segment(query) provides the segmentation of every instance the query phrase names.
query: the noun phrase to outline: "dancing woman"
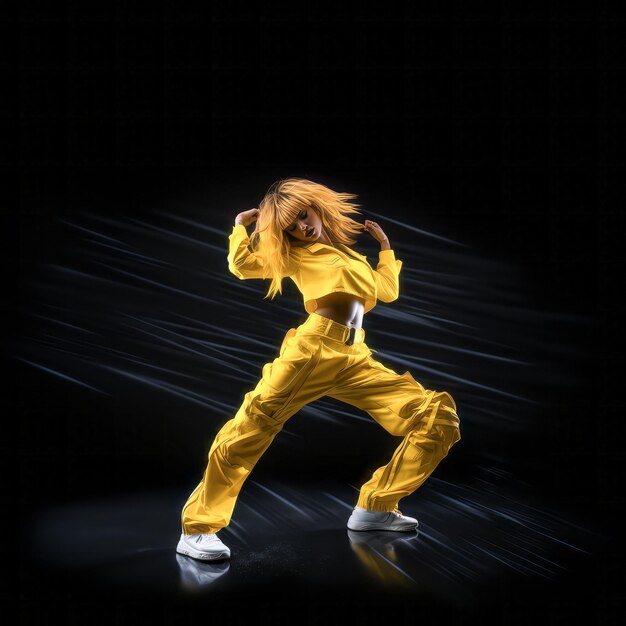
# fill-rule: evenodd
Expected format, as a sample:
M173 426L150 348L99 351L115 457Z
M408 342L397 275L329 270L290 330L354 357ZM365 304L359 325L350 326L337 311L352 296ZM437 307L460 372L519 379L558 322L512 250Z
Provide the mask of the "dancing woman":
M262 375L254 389L247 392L235 416L224 424L211 445L203 478L184 505L181 516L182 532L176 552L201 560L230 558L230 550L216 534L229 524L240 489L257 462L290 417L308 403L327 395L364 410L390 434L403 438L389 462L376 470L362 488L346 527L352 530L414 531L418 521L399 512L398 502L421 486L460 437L459 422L455 403L449 392L426 389L407 371L400 375L373 358L362 325L364 315L380 301L391 302L398 298L401 261L397 260L383 229L375 222L367 220L362 224L348 216L359 212L352 200L356 195L337 192L321 184L306 179L292 178L273 183L258 207L238 214L229 240L228 269L240 279L262 278L271 280L266 298L281 294L281 279L289 276L303 295L304 308L309 315L303 323L286 331L277 357L263 366ZM366 230L381 246L375 271L364 256L351 249L352 236ZM256 229L249 238L246 228L256 220Z

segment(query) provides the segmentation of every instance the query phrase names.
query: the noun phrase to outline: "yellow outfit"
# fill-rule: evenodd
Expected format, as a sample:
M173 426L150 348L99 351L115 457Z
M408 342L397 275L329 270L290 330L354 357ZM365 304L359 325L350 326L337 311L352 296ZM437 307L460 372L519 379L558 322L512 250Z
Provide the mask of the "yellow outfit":
M391 511L397 508L400 499L412 493L425 481L452 446L461 439L455 402L449 393L425 389L408 371L399 374L372 358L372 351L365 343L365 329L357 329L350 343L350 328L315 313L316 299L336 290L366 298L366 311L374 307L377 299L388 302L399 297L398 276L403 262L395 259L393 250L380 251L376 271L371 268L365 257L344 246L337 248L314 242L299 248L292 247L287 274L302 292L308 317L301 325L286 332L277 357L263 366L262 375L255 388L247 392L235 416L224 424L212 443L204 476L183 507L181 518L183 534L214 533L228 525L241 487L259 459L290 417L307 404L324 396L329 396L350 404L366 412L392 435L403 438L388 464L377 469L360 490L357 506L376 511ZM229 239L228 269L240 279L263 277L263 266L248 248L249 241L244 225L236 225Z

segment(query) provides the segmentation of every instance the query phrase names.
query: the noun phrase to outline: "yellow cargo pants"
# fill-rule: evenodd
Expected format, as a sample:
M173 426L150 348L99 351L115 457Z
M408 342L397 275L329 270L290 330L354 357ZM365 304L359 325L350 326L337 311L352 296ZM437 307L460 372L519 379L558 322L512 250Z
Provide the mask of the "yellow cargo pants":
M426 389L407 371L401 375L374 359L364 340L365 330L353 329L312 312L303 324L286 332L277 357L263 366L262 376L254 390L247 392L235 416L224 424L211 445L203 478L184 505L181 516L183 534L215 533L229 524L240 489L257 462L290 417L305 405L324 396L330 396L365 411L390 434L403 438L389 462L375 471L370 479L361 487L357 505L374 511L391 511L397 508L400 499L412 493L426 480L449 450L460 438L459 422L454 401L450 394Z

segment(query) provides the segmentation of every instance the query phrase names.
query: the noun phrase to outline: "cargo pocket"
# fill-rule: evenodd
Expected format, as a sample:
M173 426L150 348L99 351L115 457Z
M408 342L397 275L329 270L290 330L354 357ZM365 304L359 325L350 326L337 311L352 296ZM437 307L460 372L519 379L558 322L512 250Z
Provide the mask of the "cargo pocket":
M434 426L438 439L440 443L442 456L446 457L451 447L457 443L461 438L459 426L452 424L441 424L441 423Z

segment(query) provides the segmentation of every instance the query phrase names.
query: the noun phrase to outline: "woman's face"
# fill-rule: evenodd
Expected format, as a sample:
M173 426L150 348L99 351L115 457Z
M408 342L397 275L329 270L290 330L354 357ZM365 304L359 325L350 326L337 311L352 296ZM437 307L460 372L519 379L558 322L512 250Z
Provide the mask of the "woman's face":
M316 241L320 236L322 232L322 223L321 219L314 209L310 207L305 207L300 213L297 219L283 230L295 239L309 242Z

